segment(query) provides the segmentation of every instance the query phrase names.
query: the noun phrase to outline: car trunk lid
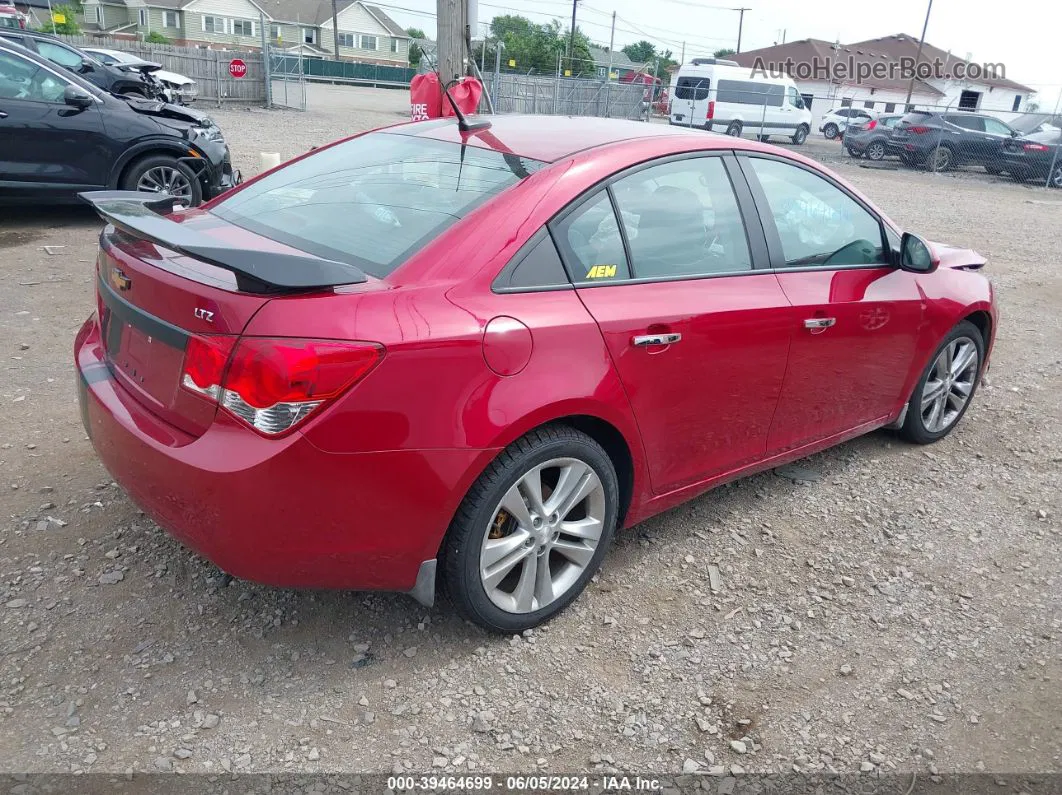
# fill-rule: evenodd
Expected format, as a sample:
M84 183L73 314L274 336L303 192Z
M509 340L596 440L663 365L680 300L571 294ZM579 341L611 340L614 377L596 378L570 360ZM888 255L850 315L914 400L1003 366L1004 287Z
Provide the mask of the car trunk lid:
M169 423L193 437L201 435L213 421L218 405L181 387L187 346L194 336L238 338L256 312L274 296L287 293L323 291L333 283L364 283L367 277L352 267L320 260L227 223L206 212L193 211L162 217L157 211L173 208L173 199L109 192L85 197L112 226L103 231L97 267L97 297L107 363L116 380L141 403Z

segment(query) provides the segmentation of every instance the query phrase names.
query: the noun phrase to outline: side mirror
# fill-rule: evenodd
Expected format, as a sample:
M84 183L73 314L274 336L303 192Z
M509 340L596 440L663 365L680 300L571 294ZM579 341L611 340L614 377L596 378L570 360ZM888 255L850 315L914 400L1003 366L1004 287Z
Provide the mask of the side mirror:
M93 64L87 60L83 60L80 66L78 71L83 74L88 73L94 72L95 68Z
M94 97L83 89L74 85L68 85L64 91L64 101L66 105L83 110L93 105L95 101Z
M931 273L936 270L939 265L939 260L928 243L916 235L905 232L901 239L899 267L903 270L915 273Z

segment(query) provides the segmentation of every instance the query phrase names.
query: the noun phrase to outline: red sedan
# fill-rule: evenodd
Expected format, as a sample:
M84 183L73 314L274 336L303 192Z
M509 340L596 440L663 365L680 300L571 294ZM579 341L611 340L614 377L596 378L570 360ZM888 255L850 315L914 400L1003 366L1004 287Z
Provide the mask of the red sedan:
M463 615L495 631L515 632L549 619L576 598L600 565L615 532L735 478L782 464L887 425L917 444L947 436L969 407L996 335L996 309L981 257L970 251L929 244L903 231L848 183L801 155L760 143L661 125L595 119L499 116L489 129L462 131L453 119L402 125L360 135L311 152L190 211L154 195L114 193L87 195L106 221L98 263L98 310L78 332L75 347L83 422L103 463L139 506L177 538L235 576L279 586L406 591L430 606L440 580Z

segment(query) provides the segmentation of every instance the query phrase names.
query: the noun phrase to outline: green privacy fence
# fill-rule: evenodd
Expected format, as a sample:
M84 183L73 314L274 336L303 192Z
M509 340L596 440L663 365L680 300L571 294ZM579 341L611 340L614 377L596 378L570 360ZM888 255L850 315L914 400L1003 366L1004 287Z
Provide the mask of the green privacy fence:
M275 54L272 66L273 77L300 76L304 79L311 80L352 82L375 85L385 85L408 86L417 69L412 68L320 59L302 56L300 69L300 55L288 54Z

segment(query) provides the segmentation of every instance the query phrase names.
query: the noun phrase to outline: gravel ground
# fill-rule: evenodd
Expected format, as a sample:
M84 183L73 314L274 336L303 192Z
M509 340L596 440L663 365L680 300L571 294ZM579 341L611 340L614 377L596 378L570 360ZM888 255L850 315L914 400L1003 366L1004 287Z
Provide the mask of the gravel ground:
M5 210L0 227L0 351L0 472L0 769L15 771L590 771L618 768L664 772L822 770L860 773L1062 772L1062 556L1060 536L1062 341L1062 195L969 175L932 175L885 168L863 168L815 139L805 150L828 160L905 226L986 253L1003 311L992 372L958 431L936 446L918 449L878 432L801 462L800 466L731 484L620 535L601 572L573 608L541 630L500 640L458 620L445 602L428 611L401 595L284 591L220 578L217 568L185 551L137 510L97 462L78 419L70 357L73 332L91 311L96 221L82 210ZM402 92L359 90L327 112L219 110L238 166L254 174L262 150L290 156L349 132L400 119L408 100Z

